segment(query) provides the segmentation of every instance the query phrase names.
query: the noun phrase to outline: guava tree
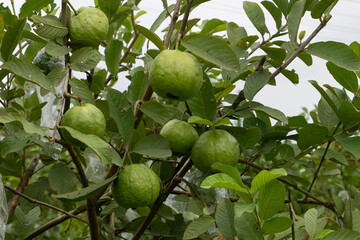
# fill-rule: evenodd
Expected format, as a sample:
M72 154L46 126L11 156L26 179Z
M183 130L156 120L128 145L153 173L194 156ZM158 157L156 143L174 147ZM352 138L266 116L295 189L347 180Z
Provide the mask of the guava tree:
M0 183L0 239L5 233L5 239L243 239L360 239L359 145L360 104L358 79L360 75L360 44L354 41L350 46L336 41L314 42L314 38L331 20L331 11L337 4L337 0L266 0L261 2L239 1L258 34L250 36L244 27L218 19L200 20L191 14L195 8L200 8L207 0L177 0L174 5L162 0L163 10L148 30L137 18L145 13L138 7L140 0L96 0L77 10L66 0L59 7L51 0L27 0L16 15L13 7L0 5L1 68L0 73L0 172L5 191ZM296 85L301 80L295 70L288 67L297 57L308 66L312 66L313 56L324 59L329 72L342 87L320 86L315 79L309 81L322 96L315 109L292 117L253 99L266 84L274 85L281 74ZM308 17L318 20L318 27L308 34L301 30L301 20ZM245 88L235 93L235 85L243 81ZM266 22L276 25L276 32L269 31ZM119 91L117 86L129 83L127 90ZM265 12L272 17L265 20ZM2 201L6 194L7 204Z

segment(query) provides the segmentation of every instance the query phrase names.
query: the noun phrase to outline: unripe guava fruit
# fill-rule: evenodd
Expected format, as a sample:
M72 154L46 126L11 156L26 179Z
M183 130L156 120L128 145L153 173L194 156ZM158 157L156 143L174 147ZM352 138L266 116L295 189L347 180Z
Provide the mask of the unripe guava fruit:
M98 108L91 104L87 103L81 106L75 106L69 109L64 115L61 122L61 126L67 126L79 131L85 134L89 134L96 135L101 138L103 137L106 127L106 121L104 116L102 112ZM60 129L63 137L66 141L75 146L83 147L85 145L72 137L69 132L64 129Z
M192 147L198 137L198 133L196 131L189 123L177 119L173 119L169 121L163 126L163 127L160 132L160 135L164 137L168 142L170 146L171 151L174 153L186 154L191 152Z
M202 85L203 79L202 70L198 61L191 54L177 50L163 50L154 60L151 65L149 75L149 83L155 93L164 98L174 99L184 101L196 95L199 91Z
M107 17L104 12L97 8L91 7L83 7L79 9L79 14L71 18L70 23L70 35L71 43L75 45L85 46L89 46L97 48L100 43L104 40L107 34L109 27L109 22Z
M112 193L115 200L119 205L128 208L133 208L147 206L153 204L159 196L161 188L161 183L159 177L148 167L143 164L131 164L124 167L112 184Z
M224 130L214 130L212 131L208 131L200 135L200 136L195 143L192 149L191 157L195 167L204 172L212 172L213 170L211 167L212 164L219 162L223 164L228 165L234 166L237 162L240 156L240 149L237 140L229 133Z

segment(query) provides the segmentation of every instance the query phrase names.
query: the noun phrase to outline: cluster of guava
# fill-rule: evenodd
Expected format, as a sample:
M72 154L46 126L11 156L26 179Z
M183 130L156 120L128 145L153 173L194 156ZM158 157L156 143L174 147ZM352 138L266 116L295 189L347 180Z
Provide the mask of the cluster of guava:
M212 165L217 162L230 165L235 165L239 157L240 151L237 141L232 135L223 130L215 130L207 131L199 136L193 126L186 122L176 119L172 119L163 126L160 133L168 142L172 153L181 155L190 154L195 167L204 172L213 172ZM203 80L202 70L198 61L191 54L177 50L163 50L154 60L151 65L149 75L149 82L151 87L158 96L165 98L185 101L199 93ZM158 197L162 187L160 179L150 168L143 164L131 164L122 168L112 186L112 191L115 201L120 205L127 208L134 208L153 204ZM72 18L70 24L70 37L72 42L82 46L90 46L97 47L106 36L108 29L108 19L100 9L88 7L79 9L79 14ZM74 106L65 113L61 122L62 126L70 127L84 134L91 134L103 138L106 126L106 122L103 113L96 106L89 104ZM61 135L66 141L74 146L82 147L86 146L82 142L72 137L65 128L60 128Z

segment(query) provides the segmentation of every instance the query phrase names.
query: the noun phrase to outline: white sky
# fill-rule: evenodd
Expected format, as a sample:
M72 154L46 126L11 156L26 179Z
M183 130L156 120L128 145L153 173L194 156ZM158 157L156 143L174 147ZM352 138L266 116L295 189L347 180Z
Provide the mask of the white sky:
M301 108L306 107L312 111L314 105L319 101L320 95L314 87L307 80L315 80L321 84L329 84L336 87L341 87L327 71L324 61L314 58L314 62L312 66L308 67L300 60L295 60L287 69L294 68L299 75L299 84L295 85L285 78L281 76L277 77L277 86L265 86L256 96L254 100L262 103L267 106L279 109L289 116L296 115L302 112ZM321 41L337 41L349 44L354 41L360 42L360 0L340 0L332 12L333 17L328 24L315 38L312 42ZM248 19L243 9L241 0L212 0L201 5L190 14L190 18L201 18L202 20L216 18L230 22L230 20L245 28L249 34L259 34ZM143 0L138 7L142 10L146 10L147 14L141 16L138 20L140 24L146 27L150 27L152 23L162 11L162 4L161 0ZM319 22L306 15L302 21L299 31L306 30L306 37L318 26ZM274 33L276 30L272 17L263 9L266 15L266 23L270 32ZM74 0L71 2L75 8L88 5L93 6L94 1ZM120 79L115 87L121 90L126 89L129 82L127 79ZM22 0L14 0L17 13L18 13L20 6L26 1ZM234 93L236 93L244 86L242 81L238 83ZM167 26L163 24L156 33L161 36L161 30ZM10 0L4 0L3 2L10 7ZM168 0L169 5L175 2L175 0ZM261 0L251 0L260 4ZM61 0L54 0L59 4Z

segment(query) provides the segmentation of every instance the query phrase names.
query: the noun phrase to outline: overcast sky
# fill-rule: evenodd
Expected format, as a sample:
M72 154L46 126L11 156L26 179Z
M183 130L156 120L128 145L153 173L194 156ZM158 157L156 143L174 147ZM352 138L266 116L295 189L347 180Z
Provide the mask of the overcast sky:
M289 116L296 115L303 111L300 109L305 106L311 110L316 103L320 100L320 94L311 85L307 80L315 80L322 84L329 84L332 86L340 87L328 72L324 61L314 58L314 62L312 66L308 68L301 60L295 60L287 69L294 68L299 75L299 84L295 85L285 78L281 76L277 78L277 86L267 86L258 93L254 100L262 103L267 106L279 109ZM337 41L349 44L354 41L360 41L360 1L356 0L340 0L332 12L332 18L328 24L315 38L312 42L321 41ZM240 26L244 26L249 34L259 34L248 19L243 9L241 0L212 0L201 5L190 14L190 18L201 18L202 20L216 18L223 20L235 22ZM143 0L138 7L148 13L138 18L139 23L144 26L149 27L162 11L162 0ZM302 21L299 31L306 30L306 38L318 26L319 22L306 15ZM266 23L270 32L274 33L276 30L272 17L264 10L266 17ZM77 8L81 6L94 5L93 1L86 1L74 0L70 2ZM121 90L126 89L129 81L121 78L115 87ZM17 14L24 0L15 0ZM243 86L243 82L240 82L234 91L236 94ZM156 34L162 35L161 30L167 25L162 25ZM4 0L5 5L10 6L10 0ZM169 5L175 2L175 0L168 0ZM261 0L253 0L253 2L261 3ZM59 4L61 0L54 0Z

